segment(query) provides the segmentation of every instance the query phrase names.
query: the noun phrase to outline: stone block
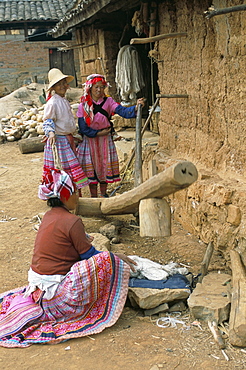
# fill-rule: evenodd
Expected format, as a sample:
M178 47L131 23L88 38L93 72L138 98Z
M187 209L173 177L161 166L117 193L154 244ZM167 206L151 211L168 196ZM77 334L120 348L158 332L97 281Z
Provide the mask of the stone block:
M230 287L231 276L227 274L212 273L207 275L203 278L202 283L198 283L196 287L190 296L187 301L191 314L197 319L205 321L211 321L215 320L218 324L229 319L230 307L230 301L231 303L230 295L231 285Z
M129 288L128 295L130 301L133 307L137 306L146 310L154 308L159 306L164 303L175 301L184 300L188 298L190 294L190 289L161 289L139 288Z

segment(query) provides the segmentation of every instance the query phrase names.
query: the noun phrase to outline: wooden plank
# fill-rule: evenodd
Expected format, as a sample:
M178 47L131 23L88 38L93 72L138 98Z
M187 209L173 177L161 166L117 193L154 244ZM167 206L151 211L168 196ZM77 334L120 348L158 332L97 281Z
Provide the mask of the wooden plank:
M236 250L231 250L230 253L231 262L232 278L232 286L233 284L231 299L231 309L229 321L229 340L232 345L240 347L246 347L246 271L245 267L242 262L240 255Z

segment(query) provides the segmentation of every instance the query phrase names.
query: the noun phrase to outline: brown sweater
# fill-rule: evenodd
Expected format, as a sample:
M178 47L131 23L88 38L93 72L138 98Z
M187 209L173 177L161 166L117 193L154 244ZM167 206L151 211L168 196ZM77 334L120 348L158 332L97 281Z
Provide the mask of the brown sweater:
M37 234L34 247L34 251L31 266L32 270L38 274L47 275L59 274L64 275L68 272L74 263L80 260L80 254L84 253L90 249L91 245L88 241L85 234L84 226L81 219L77 216L68 212L64 207L54 207L45 214Z

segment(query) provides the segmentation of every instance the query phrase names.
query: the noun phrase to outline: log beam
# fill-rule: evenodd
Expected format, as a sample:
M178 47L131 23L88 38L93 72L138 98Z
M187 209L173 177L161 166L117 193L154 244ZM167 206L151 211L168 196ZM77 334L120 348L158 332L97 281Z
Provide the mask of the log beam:
M43 139L40 137L35 137L31 138L28 138L19 140L18 143L19 149L22 154L24 154L38 152L44 151L44 149L45 143L41 141Z
M92 215L96 216L109 215L134 214L139 211L139 204L142 199L153 198L157 198L162 199L162 198L185 188L186 188L196 181L198 177L198 173L195 165L188 161L179 161L165 170L149 179L135 188L134 188L129 191L114 197L106 198L79 198L79 202L77 210L77 214L84 216Z

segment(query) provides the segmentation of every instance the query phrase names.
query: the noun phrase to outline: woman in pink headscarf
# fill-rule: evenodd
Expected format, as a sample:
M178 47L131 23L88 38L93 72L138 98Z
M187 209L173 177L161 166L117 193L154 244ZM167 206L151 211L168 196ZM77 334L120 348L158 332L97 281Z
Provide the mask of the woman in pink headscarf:
M97 187L99 182L100 188L100 195L107 198L107 184L120 181L118 158L113 138L111 125L110 121L111 115L115 113L125 118L135 118L138 104L144 105L144 99L142 98L137 100L137 106L125 107L114 101L114 98L105 96L105 88L109 85L104 76L98 74L94 74L87 77L84 90L84 94L81 99L77 114L80 132L83 136L83 141L79 145L77 149L77 155L84 172L88 178L89 182L91 197L98 197L98 191Z

